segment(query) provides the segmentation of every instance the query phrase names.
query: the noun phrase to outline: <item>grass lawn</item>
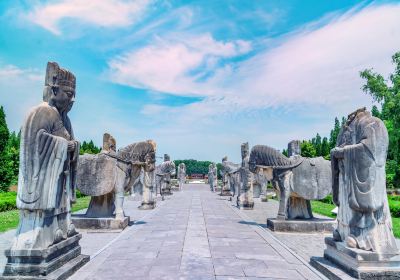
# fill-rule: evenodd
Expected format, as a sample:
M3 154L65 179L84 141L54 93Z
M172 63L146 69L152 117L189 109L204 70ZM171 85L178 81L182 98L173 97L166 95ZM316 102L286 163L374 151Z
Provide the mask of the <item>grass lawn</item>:
M19 210L12 210L8 211L0 212L0 232L3 232L13 228L16 228L18 226L19 218ZM89 196L85 197L77 198L77 202L73 205L72 210L74 212L87 208L90 200Z

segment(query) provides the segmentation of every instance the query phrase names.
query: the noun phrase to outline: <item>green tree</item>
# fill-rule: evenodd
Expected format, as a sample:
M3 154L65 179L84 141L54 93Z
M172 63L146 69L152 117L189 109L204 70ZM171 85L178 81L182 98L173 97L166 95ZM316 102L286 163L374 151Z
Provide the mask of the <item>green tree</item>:
M10 184L12 175L9 166L7 158L7 145L9 141L9 137L10 135L8 127L6 121L6 116L3 108L1 105L0 110L0 191L7 191Z
M83 141L80 146L80 154L82 155L86 153L89 154L98 154L101 150L101 148L97 147L91 139L89 142Z
M312 143L312 142L304 140L304 141L301 142L301 156L306 157L315 157L317 153L316 152L315 146Z
M398 168L400 161L400 52L398 52L392 56L392 61L395 66L394 72L389 75L389 82L382 75L375 72L371 69L367 69L361 72L360 71L360 76L367 82L362 88L364 92L372 96L375 101L381 104L381 110L374 109L374 114L378 114L380 118L384 121L388 129L389 137L389 141L388 160L391 161L389 171L394 172L393 180L392 184L395 186L399 186L400 182L400 169ZM390 173L387 179L390 179ZM397 168L393 168L393 166L397 166Z
M341 127L339 120L336 116L335 119L334 127L331 131L330 133L329 144L330 149L333 149L336 145L337 138L339 134Z

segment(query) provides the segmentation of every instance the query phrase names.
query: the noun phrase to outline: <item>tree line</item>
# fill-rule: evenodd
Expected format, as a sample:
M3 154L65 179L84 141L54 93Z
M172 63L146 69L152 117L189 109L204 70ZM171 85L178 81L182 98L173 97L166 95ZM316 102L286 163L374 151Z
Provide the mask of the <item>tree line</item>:
M200 161L192 159L188 159L186 160L174 160L177 170L180 163L184 163L186 166L186 174L189 176L193 174L201 174L206 175L208 174L209 166L212 162L210 161ZM221 163L217 163L218 177L220 178L219 170L221 170L222 165Z

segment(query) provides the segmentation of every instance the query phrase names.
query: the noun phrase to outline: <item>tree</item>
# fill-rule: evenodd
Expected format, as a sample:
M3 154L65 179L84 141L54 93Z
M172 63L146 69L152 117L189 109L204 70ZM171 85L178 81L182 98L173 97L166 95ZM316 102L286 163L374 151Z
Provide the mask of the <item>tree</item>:
M9 137L9 130L7 126L6 120L6 116L2 105L0 108L0 156L4 151L6 147Z
M371 95L375 101L381 104L381 108L380 113L377 108L373 110L373 114L378 114L380 118L384 121L388 129L389 137L389 142L388 159L391 163L389 168L391 172L395 172L393 178L393 182L389 182L396 186L398 186L400 182L400 170L398 167L400 162L400 52L398 52L392 56L392 61L395 66L395 69L393 73L389 75L389 82L383 76L375 72L371 69L367 69L361 72L360 71L360 76L367 82L362 88L365 93ZM388 174L388 179L390 179L390 174Z
M11 181L12 175L9 164L7 158L7 145L9 141L9 136L10 136L8 127L6 121L6 116L3 108L1 105L0 110L0 191L7 191Z
M336 116L335 119L334 127L331 131L330 134L329 145L330 149L333 149L336 145L337 138L339 134L341 127L340 122L339 124L339 120Z
M301 156L304 157L315 157L316 155L316 150L312 142L306 140L301 142Z
M80 150L80 154L82 155L86 153L89 154L98 154L101 150L101 148L97 147L91 139L89 142L84 141L81 143Z

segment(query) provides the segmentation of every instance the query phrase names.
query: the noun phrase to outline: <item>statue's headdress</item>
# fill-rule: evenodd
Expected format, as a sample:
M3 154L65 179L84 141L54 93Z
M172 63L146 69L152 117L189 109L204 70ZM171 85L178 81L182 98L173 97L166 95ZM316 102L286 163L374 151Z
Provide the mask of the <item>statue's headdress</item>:
M241 151L249 151L249 146L248 142L241 144Z
M108 151L112 151L116 152L116 142L115 138L108 133L104 133L103 138L103 150Z
M71 72L63 68L60 68L56 62L48 62L47 65L45 81L45 88L44 92L43 99L46 103L49 99L50 95L49 89L56 89L61 86L71 90L75 90L76 86L76 80L75 75Z

